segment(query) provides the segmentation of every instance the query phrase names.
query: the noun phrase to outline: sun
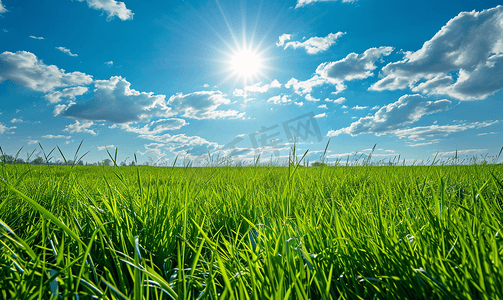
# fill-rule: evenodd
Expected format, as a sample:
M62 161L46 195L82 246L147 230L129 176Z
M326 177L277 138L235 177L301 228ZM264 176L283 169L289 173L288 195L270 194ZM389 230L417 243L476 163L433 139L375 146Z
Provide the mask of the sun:
M256 77L260 74L262 67L262 58L258 53L251 50L245 49L240 49L232 54L230 58L230 63L231 69L235 75L237 75L241 77L245 80Z

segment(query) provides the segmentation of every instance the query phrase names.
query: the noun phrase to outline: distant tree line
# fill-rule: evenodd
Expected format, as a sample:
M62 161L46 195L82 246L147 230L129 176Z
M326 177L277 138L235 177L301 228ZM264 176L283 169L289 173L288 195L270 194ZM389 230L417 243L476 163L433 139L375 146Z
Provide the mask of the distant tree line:
M0 163L9 164L20 164L43 165L67 165L90 166L113 166L114 164L111 159L105 159L102 161L95 162L93 163L85 162L82 160L75 162L73 160L61 161L62 160L53 161L51 160L47 161L42 157L37 156L36 158L32 159L23 160L22 158L17 158L11 155L4 154L0 156ZM125 161L123 161L117 165L124 166L136 166L136 162L132 161L128 163Z

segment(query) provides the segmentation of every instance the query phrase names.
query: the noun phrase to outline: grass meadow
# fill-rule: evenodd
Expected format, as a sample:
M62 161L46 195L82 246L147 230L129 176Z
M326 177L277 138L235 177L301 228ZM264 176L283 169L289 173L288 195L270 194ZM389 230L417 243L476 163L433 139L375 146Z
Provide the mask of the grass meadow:
M0 299L346 299L503 299L503 165L489 164L409 166L389 166L301 167L297 162L289 166L179 167L108 167L13 164L0 164Z

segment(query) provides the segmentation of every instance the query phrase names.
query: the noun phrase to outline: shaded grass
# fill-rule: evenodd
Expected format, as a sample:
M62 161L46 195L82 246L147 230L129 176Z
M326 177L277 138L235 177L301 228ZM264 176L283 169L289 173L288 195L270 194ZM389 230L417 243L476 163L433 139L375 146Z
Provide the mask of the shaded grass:
M0 283L0 298L39 299L74 297L120 299L334 299L503 299L502 240L503 200L503 167L498 165L387 167L324 167L316 168L280 167L219 167L197 168L111 167L2 165L0 169Z

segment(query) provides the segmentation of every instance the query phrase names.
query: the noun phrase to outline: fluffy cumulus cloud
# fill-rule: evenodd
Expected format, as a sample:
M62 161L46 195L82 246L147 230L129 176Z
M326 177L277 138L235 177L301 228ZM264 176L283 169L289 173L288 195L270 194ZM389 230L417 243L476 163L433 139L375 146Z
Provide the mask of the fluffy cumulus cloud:
M77 119L74 124L67 125L63 131L71 133L75 133L75 132L79 133L82 132L89 133L93 135L97 135L97 134L94 130L88 129L95 124L91 121L85 121L81 122Z
M85 94L88 90L88 88L79 86L80 87L73 87L64 89L60 91L50 92L52 93L48 93L43 97L46 99L51 103L57 103L61 101L62 99L75 100L76 96L79 96Z
M230 104L230 100L225 97L227 96L219 91L201 91L184 95L181 93L171 96L167 102L170 107L177 113L183 113L182 117L198 119L210 119L230 117L235 118L243 117L244 113L240 113L234 110L216 110L221 105L226 104Z
M89 7L97 10L101 10L107 13L107 20L111 20L116 16L122 20L129 20L133 19L134 14L131 10L127 8L124 2L120 2L113 0L77 0L80 2L86 1Z
M300 81L294 78L291 78L285 85L286 88L293 88L296 94L303 95L311 93L314 86L315 87L320 86L326 83L328 81L316 75L311 78L311 79L304 81Z
M342 86L344 81L348 81L367 78L374 75L373 71L377 68L375 64L377 60L378 60L384 56L388 56L394 49L391 47L381 47L377 48L371 48L367 50L362 54L352 53L348 54L345 58L334 62L328 62L320 64L317 69L316 72L320 77L339 85Z
M328 132L327 136L336 136L342 133L346 133L354 136L363 133L372 133L379 135L393 132L400 129L404 126L418 121L422 116L435 113L446 110L451 103L451 101L445 99L436 101L425 101L423 96L417 94L415 95L405 95L401 97L396 102L388 104L380 109L372 116L364 117L353 123L348 127L337 130L332 130Z
M450 21L417 51L413 52L405 52L403 60L386 65L382 70L383 78L371 86L372 91L393 90L409 88L413 91L428 94L436 94L447 95L460 100L473 100L484 99L496 92L503 89L503 5L478 12L474 11L461 13Z
M295 8L299 8L310 4L312 3L321 2L335 2L338 0L297 0L297 4L296 4ZM342 0L343 3L352 3L358 1L356 0Z
M0 70L0 84L6 80L10 80L16 83L32 90L46 93L51 92L58 88L87 85L93 81L92 76L79 72L74 72L68 73L54 65L47 65L42 62L32 53L24 51L19 51L15 53L6 51L0 54L0 64L2 67Z
M94 83L95 87L94 96L90 99L84 102L74 103L61 107L60 115L80 119L97 121L99 120L117 123L137 122L144 119L148 119L153 116L170 116L170 108L166 107L165 95L155 95L151 92L139 92L130 88L130 83L125 79L119 76L114 76L107 80L96 80Z
M0 0L0 14L3 13L8 12L8 11L4 6L2 3L2 1Z
M334 44L338 38L346 33L340 32L335 33L331 33L324 37L312 37L302 42L297 41L293 41L285 43L286 41L291 39L291 34L284 34L279 37L279 42L275 45L280 46L284 46L284 49L291 47L295 49L300 48L304 48L308 54L316 54L328 50L330 46Z
M16 126L8 127L4 125L4 124L0 122L0 134L9 133L14 133L12 132L10 131L17 128Z
M78 55L71 52L70 49L68 49L64 47L56 47L56 49L68 55L73 57L77 57Z
M285 95L277 95L279 96L274 96L268 99L267 102L271 102L275 104L286 104L291 103L291 99L290 99Z

